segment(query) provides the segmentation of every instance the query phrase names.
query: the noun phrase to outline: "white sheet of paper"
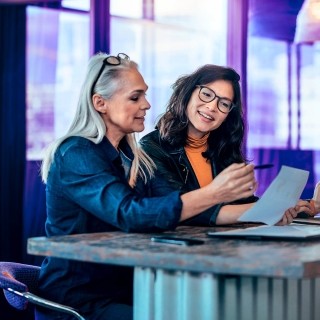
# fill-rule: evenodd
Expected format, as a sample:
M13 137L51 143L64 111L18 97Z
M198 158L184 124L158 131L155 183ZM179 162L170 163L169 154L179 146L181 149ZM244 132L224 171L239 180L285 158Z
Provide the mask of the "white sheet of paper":
M310 237L320 236L320 230L319 226L292 224L288 225L282 226L269 226L265 225L256 227L248 227L250 228L232 230L217 232L208 231L208 235L216 237L233 237L233 236L246 238L255 237L279 238L280 239L292 238L303 239Z
M285 211L290 207L294 207L299 199L308 179L309 173L308 171L286 166L282 166L280 171L277 176L272 182L263 195L253 206L239 217L238 221L247 222L261 222L269 225L273 225L280 221Z

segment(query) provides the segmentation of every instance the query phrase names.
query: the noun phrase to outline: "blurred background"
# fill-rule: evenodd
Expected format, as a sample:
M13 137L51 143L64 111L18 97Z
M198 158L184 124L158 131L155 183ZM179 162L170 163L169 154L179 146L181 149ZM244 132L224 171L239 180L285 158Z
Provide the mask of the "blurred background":
M320 86L320 0L174 0L49 0L45 1L19 0L0 0L0 102L1 138L0 232L1 260L12 260L39 264L43 258L27 256L26 251L26 238L44 234L45 208L45 188L40 179L39 170L44 148L55 138L64 134L68 127L74 114L88 59L94 53L101 51L113 54L124 52L139 64L139 68L149 87L147 97L152 107L147 114L146 128L138 138L153 130L156 120L164 111L171 92L171 86L178 77L208 63L233 66L240 73L246 123L246 139L244 148L248 158L257 164L273 162L274 168L257 172L259 184L258 195L262 195L283 164L307 170L311 173L302 198L311 198L314 186L320 179Z
M105 51L114 54L124 52L137 62L150 88L147 95L152 107L147 115L146 128L141 136L152 130L157 119L164 110L171 92L171 85L179 76L193 71L201 65L208 63L234 66L241 75L246 108L247 130L246 153L255 163L273 162L275 166L272 175L270 170L261 172L259 194L263 192L282 164L292 165L310 170L310 180L304 196L311 197L314 181L320 179L320 166L319 157L320 109L317 105L320 97L319 85L320 75L320 49L318 41L294 42L297 15L302 6L303 0L256 0L248 1L248 6L243 5L245 1L205 0L198 2L191 0L176 1L162 0L121 0L109 1L110 18L106 13L102 19L109 20L108 36L97 28L95 37L109 37L109 43ZM27 160L40 160L43 148L56 137L62 135L68 127L75 111L79 89L82 83L87 61L92 52L90 45L90 0L70 1L60 1L60 9L37 6L27 6L27 65Z
M38 175L44 147L67 130L76 109L77 99L89 57L94 53L101 51L116 54L123 51L139 64L141 72L149 86L147 97L152 107L147 115L146 128L138 138L152 130L158 117L164 112L171 90L171 86L178 77L208 63L231 66L240 73L246 125L246 137L244 151L255 164L274 163L273 169L260 170L256 173L259 184L257 195L261 196L284 164L310 171L309 180L301 197L311 199L315 183L320 180L320 89L320 0L174 0L0 0L0 146L1 150L0 203L0 260L40 264L43 258L26 255L26 241L29 237L45 235L45 187ZM20 315L15 313L10 319L19 319ZM0 300L1 309L4 303Z

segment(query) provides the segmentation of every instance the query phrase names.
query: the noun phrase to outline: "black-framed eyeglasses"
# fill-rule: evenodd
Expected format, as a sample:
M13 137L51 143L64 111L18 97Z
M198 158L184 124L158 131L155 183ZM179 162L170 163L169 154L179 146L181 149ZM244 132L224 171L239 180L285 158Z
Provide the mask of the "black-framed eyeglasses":
M106 65L115 65L113 66L119 65L121 64L121 60L130 60L130 58L127 54L123 53L120 53L116 56L109 56L105 58L96 78L92 85L91 90L91 98L93 95L94 88L102 73Z
M196 87L200 88L199 93L198 95L200 100L206 103L212 102L216 97L218 101L217 103L218 109L223 113L229 113L235 106L235 104L230 100L226 98L219 97L213 90L205 86L201 85L197 85Z

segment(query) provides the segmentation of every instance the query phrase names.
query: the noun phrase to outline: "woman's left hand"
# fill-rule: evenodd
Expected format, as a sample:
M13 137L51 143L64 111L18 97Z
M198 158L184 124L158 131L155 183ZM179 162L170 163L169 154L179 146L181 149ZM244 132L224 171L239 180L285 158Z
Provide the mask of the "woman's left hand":
M295 207L290 208L286 210L282 218L277 224L278 225L286 225L292 223L293 219L297 216L298 213L303 212L310 214L312 213L312 209L310 203L307 201L303 200L299 200Z

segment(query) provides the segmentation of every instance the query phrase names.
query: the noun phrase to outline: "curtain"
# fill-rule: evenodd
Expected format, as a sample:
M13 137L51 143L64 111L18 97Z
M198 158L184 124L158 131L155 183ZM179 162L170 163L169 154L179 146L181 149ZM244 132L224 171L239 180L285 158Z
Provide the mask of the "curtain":
M0 56L0 156L0 260L14 261L21 262L23 249L22 246L22 228L23 194L26 143L25 139L26 133L26 103L25 99L26 93L25 85L26 73L25 57L26 33L26 7L23 5L0 5L0 41L1 45ZM22 319L32 319L32 310L26 313L22 313L10 307L5 300L3 294L0 297L0 319L13 319L17 320Z
M26 87L25 83L26 75L26 66L25 62L26 50L26 7L23 5L0 5L0 39L1 43L0 58L0 127L0 149L1 154L0 167L1 172L0 179L0 260L9 260L20 261L22 257L22 220L23 198L23 190L25 163L26 137Z

